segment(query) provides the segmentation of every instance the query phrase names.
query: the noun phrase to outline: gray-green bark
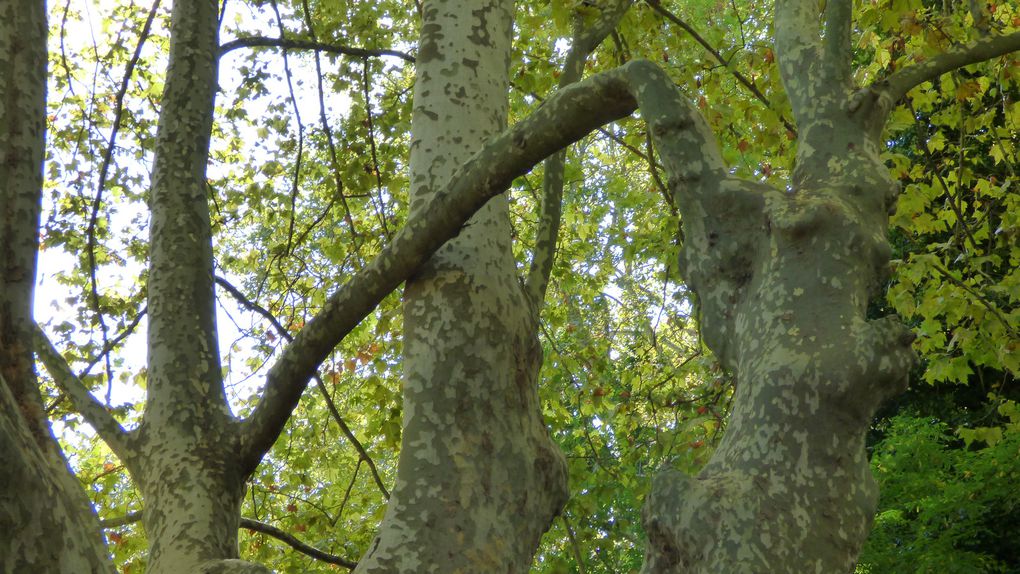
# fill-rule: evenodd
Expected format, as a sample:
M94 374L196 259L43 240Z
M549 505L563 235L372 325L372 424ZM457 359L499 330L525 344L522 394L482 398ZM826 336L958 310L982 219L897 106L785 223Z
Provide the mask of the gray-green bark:
M205 172L213 115L217 73L217 5L212 0L176 0L172 11L170 52L157 139L151 189L150 257L148 287L148 367L146 407L139 433L138 459L128 463L145 501L144 525L150 541L149 573L190 571L206 560L237 558L237 525L244 478L235 462L238 440L236 428L224 396L215 328L211 234Z
M148 365L145 409L140 427L127 433L89 393L41 335L38 354L59 386L122 460L142 494L145 507L144 525L149 543L148 573L210 572L266 572L266 568L238 560L237 533L245 477L254 468L241 455L241 426L229 411L222 382L215 326L211 231L205 175L217 83L218 32L217 3L211 0L177 0L172 9L170 53L157 137L150 200L150 258L147 290L148 310Z
M402 446L397 478L380 532L356 571L360 573L489 572L523 572L529 568L540 537L567 498L565 461L549 438L540 414L535 384L541 355L535 319L517 276L511 248L506 196L499 195L482 207L465 225L459 236L445 245L407 283L404 296L404 413ZM505 124L513 2L505 0L467 1L426 1L417 61L410 164L411 219L422 212L440 188L447 185L460 165Z
M70 472L51 431L38 389L33 357L33 301L44 153L47 38L45 6L43 0L27 1L0 0L0 462L0 572L100 573L114 571L98 529L98 522L80 485Z
M911 86L959 66L1017 49L1020 34L988 38L854 92L849 80L849 3L829 0L824 40L810 30L819 21L814 1L781 1L776 29L780 65L802 136L790 193L729 178L705 123L655 65L639 61L562 89L512 129L482 144L505 123L506 70L512 5L506 2L426 4L415 101L411 218L377 260L337 291L270 369L264 397L249 420L235 421L225 404L216 348L210 235L205 173L216 80L216 4L210 0L180 0L174 5L171 50L153 174L148 398L142 426L126 433L47 345L37 348L54 379L127 466L143 493L152 572L258 572L266 569L237 560L236 533L244 479L271 446L319 363L350 329L445 240L459 236L408 282L405 432L397 485L379 537L359 567L361 572L517 572L527 570L539 537L565 497L563 465L542 424L533 383L540 356L534 334L535 310L518 284L508 246L505 199L498 197L465 226L467 217L539 161L603 123L622 117L639 105L649 123L684 221L686 277L701 299L705 340L738 379L734 418L717 454L697 478L665 473L656 480L645 509L649 538L646 572L849 571L869 523L875 494L862 449L862 435L878 402L899 389L911 359L908 334L892 320L866 321L863 308L881 282L888 253L885 213L896 192L878 159L878 134L890 108ZM3 274L0 298L0 454L13 464L0 465L0 531L20 534L0 541L0 564L4 569L63 572L109 571L104 549L83 493L69 473L44 418L32 367L31 294L40 199L45 77L45 29L42 2L0 2L0 165Z
M648 532L645 572L851 572L870 526L878 496L864 449L864 435L880 402L904 389L913 358L910 333L893 318L867 320L866 305L883 288L890 250L886 240L887 214L899 191L879 158L881 117L851 113L850 6L846 1L828 2L825 38L819 36L817 3L797 0L777 2L776 47L782 76L800 132L796 166L788 191L730 178L705 123L691 106L677 103L673 117L649 118L683 218L686 241L682 257L685 279L700 298L704 339L735 378L737 391L727 432L706 467L695 478L671 471L657 476L644 509Z

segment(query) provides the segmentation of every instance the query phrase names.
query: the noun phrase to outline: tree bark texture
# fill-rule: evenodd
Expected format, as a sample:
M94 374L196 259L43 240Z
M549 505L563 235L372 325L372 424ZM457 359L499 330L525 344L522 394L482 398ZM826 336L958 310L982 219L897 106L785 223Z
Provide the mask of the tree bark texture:
M237 532L246 475L239 462L239 425L230 412L222 383L216 332L212 250L206 169L217 85L218 17L216 0L177 0L173 4L169 61L158 129L150 201L150 261L148 287L148 373L146 407L138 432L135 456L126 462L143 495L145 504L144 523L150 546L148 572L155 574L200 571L265 571L264 567L238 562Z
M887 213L899 191L879 158L881 146L873 118L850 113L849 2L829 2L825 37L819 36L817 4L790 0L777 3L777 57L800 133L796 166L789 189L777 189L729 177L706 125L695 109L683 102L672 119L650 120L682 216L686 241L682 256L685 279L700 298L703 338L734 377L737 392L727 431L709 463L695 478L669 471L656 477L644 511L649 538L644 571L658 573L851 572L874 515L878 494L864 449L864 436L881 401L904 390L913 358L910 333L893 318L867 319L867 302L883 288L890 249L886 240Z
M0 462L0 561L0 572L100 573L113 571L96 519L85 493L69 469L50 428L38 389L33 354L33 300L37 253L45 137L45 110L47 46L46 11L43 0L26 1L0 0Z
M499 194L469 219L458 237L445 244L407 283L404 298L405 343L403 436L397 479L379 535L356 571L363 574L388 572L425 573L527 572L540 538L567 498L565 460L550 440L541 417L535 384L541 357L532 310L517 277L511 250L507 201ZM488 138L503 129L506 121L509 57L513 3L505 0L443 0L424 3L422 32L417 60L410 164L411 219L426 209L438 189L449 184L455 172Z

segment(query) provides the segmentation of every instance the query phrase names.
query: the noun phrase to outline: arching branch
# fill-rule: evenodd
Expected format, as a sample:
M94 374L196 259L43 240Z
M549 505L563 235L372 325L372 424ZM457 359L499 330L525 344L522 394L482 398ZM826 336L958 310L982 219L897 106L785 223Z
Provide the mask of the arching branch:
M943 74L968 65L985 61L1020 50L1020 31L1009 34L985 37L971 42L900 70L855 93L851 100L849 109L852 113L860 111L872 116L871 120L880 128L891 110L910 90L924 82L934 80Z
M322 309L296 336L269 371L263 396L251 415L244 423L241 458L244 472L252 471L275 441L312 376L337 343L441 245L458 234L464 222L491 197L503 192L514 178L523 174L554 152L579 139L597 127L630 114L637 107L629 87L629 73L655 66L647 62L632 62L624 66L598 75L559 91L528 117L495 138L463 166L448 186L439 191L420 216L408 222L374 260L327 299Z

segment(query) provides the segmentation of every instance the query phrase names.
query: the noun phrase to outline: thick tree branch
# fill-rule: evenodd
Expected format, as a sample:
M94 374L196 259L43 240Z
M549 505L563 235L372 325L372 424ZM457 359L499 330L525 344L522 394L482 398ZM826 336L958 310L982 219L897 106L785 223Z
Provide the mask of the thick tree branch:
M534 251L525 286L526 293L532 304L533 312L537 315L542 306L555 259L556 245L559 233L562 211L563 178L565 166L566 149L553 153L544 163L543 193ZM585 26L580 17L575 24L574 39L565 61L559 84L559 90L580 80L589 55L615 27L632 4L634 0L615 0L601 11L597 20L591 26Z
M129 468L135 459L135 451L130 445L130 434L119 424L102 403L97 400L82 382L72 371L70 367L50 341L40 326L36 324L34 333L36 353L61 391L70 398L75 408L96 431L112 450Z
M308 544L301 541L292 535L276 527L266 523L241 516L239 526L248 530L265 534L283 542L295 550L312 558L326 563L339 565L352 570L357 566L357 562L319 550ZM135 523L141 520L143 516L143 511L135 511L122 516L109 519L100 520L100 526L104 529L116 528Z
M219 49L220 57L234 50L244 48L265 47L315 51L352 56L362 58L390 56L399 58L410 63L415 63L415 58L411 55L398 50L384 49L366 49L326 43L322 42L296 39L285 39L254 36L239 38L222 44Z
M635 109L636 103L629 90L628 75L661 72L650 62L635 61L560 90L528 117L495 138L462 167L447 187L438 191L419 217L410 220L372 262L328 298L319 314L306 324L269 371L264 394L250 417L244 422L242 449L243 472L250 472L273 444L318 366L342 338L388 294L402 282L441 245L458 234L464 222L491 197L503 192L514 178L527 172L538 162L604 124L628 115Z
M833 36L826 38L827 45L823 45L819 21L819 7L816 0L777 0L775 4L775 53L784 87L789 98L796 123L802 128L821 116L842 111L850 85L847 59L849 55L843 56L835 53L846 39L848 32L842 29L842 23L829 22L835 29ZM826 10L826 19L849 18L849 7L834 6ZM832 0L828 3L844 2L849 0Z
M1020 50L1020 31L1005 35L991 36L972 41L957 48L902 69L854 94L850 103L849 110L853 113L860 111L869 116L867 120L880 129L891 110L910 90L924 82L934 80L945 73L968 65L988 60Z
M852 18L852 0L828 0L825 5L825 26L823 42L824 48L824 55L829 66L831 66L836 79L848 87L851 85L851 40Z
M170 26L172 37L157 131L149 200L149 280L147 284L148 322L148 373L145 410L146 420L178 417L185 410L209 415L209 420L224 419L229 410L222 381L215 322L212 239L206 171L217 89L217 65L218 29L216 4L202 0L174 1ZM147 439L160 433L147 433Z

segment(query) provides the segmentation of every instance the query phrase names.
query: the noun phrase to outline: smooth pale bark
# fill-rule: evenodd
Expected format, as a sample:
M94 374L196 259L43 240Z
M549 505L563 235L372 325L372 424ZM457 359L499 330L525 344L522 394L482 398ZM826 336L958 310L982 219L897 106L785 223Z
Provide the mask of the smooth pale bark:
M0 462L0 572L106 573L114 571L84 490L71 474L49 426L37 385L33 356L33 321L32 316L44 152L46 73L46 12L43 0L24 1L4 0L0 2Z
M550 440L541 417L535 384L541 357L533 311L518 280L511 250L507 200L502 194L491 200L467 222L459 236L445 245L407 283L404 296L404 412L402 445L396 481L379 535L359 565L356 573L463 573L528 571L540 537L567 498L565 460ZM506 123L512 0L439 0L423 4L423 25L417 60L410 165L411 219L423 211L437 190L449 184L458 167Z

